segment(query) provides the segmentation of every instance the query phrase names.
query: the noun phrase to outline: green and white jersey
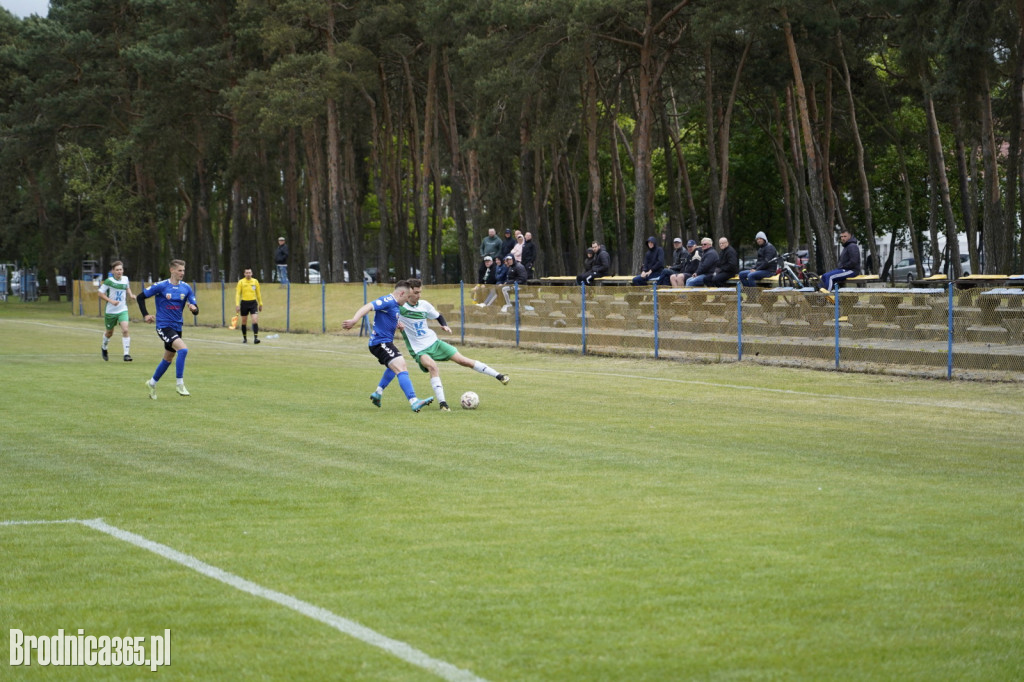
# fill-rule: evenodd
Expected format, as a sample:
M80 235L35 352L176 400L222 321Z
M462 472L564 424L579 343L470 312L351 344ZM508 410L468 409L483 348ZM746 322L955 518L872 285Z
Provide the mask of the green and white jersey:
M127 311L127 294L129 287L129 280L127 276L122 276L119 280L111 276L106 278L99 288L100 292L118 302L114 304L106 302L106 314L117 314Z
M399 312L399 319L405 328L401 331L413 354L417 354L428 348L438 340L438 335L428 326L428 320L437 319L441 314L427 301L422 299L413 307L408 302L402 305Z

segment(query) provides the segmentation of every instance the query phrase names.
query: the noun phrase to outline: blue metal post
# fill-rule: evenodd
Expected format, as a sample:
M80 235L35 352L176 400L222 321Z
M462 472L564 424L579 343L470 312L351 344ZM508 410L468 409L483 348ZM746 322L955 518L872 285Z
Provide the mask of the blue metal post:
M742 329L742 282L737 282L737 329L738 361L741 361L743 356Z
M286 287L286 332L290 332L290 282Z
M659 359L659 345L660 341L659 334L658 294L657 290L658 286L656 279L652 285L653 301L653 309L654 347L654 355L655 359Z
M198 326L198 320L197 316L192 316L193 325L194 327ZM197 292L197 286L195 281L193 281L192 285L193 293ZM197 300L198 302L198 298L197 296ZM186 308L187 310L187 305Z
M839 288L838 283L833 285L834 305L834 321L835 343L835 368L839 370L840 364L840 305Z
M586 284L582 281L580 285L581 297L581 325L582 347L582 355L586 355L587 336L586 335Z
M322 333L326 333L326 284L323 278L321 278L321 286L322 328Z
M954 282L950 281L948 287L948 338L947 361L947 379L951 379L953 366L954 325Z
M226 326L226 300L225 302L226 287L225 283L222 279L221 286L221 294L222 316L222 326Z

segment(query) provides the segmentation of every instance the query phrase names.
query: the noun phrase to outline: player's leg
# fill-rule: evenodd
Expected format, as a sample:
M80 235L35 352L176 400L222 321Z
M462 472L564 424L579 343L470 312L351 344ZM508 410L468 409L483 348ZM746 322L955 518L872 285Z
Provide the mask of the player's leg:
M395 379L396 375L394 371L392 371L390 367L386 367L376 389L370 396L371 401L378 409L381 405L382 395L387 386Z
M241 317L241 329L243 340L243 344L247 343L247 330L248 314L243 314Z
M440 376L439 367L436 360L426 352L417 356L417 361L420 367L428 372L430 379L430 384L436 398L442 411L450 411L445 396L443 385Z
M260 342L258 336L259 331L258 322L258 313L253 311L251 315L252 323L252 327L254 340L254 344L259 344Z
M498 379L502 384L508 384L510 380L508 375L502 374L485 364L476 360L468 358L459 352L457 352L449 358L449 359L462 366L470 368L476 371Z
M433 397L422 400L417 399L414 387L408 373L404 357L399 353L388 363L388 367L394 371L397 377L398 381L410 404L414 412L419 412L422 407L433 401Z
M123 358L126 363L132 361L130 353L130 339L128 315L124 313L120 321L120 325L122 334Z
M103 360L108 361L108 347L110 338L112 337L115 324L115 316L105 314L104 320L105 328L101 346L101 353Z
M172 346L176 355L176 389L179 395L185 396L189 396L190 394L184 384L184 373L186 360L188 352L187 346L180 336L174 340Z

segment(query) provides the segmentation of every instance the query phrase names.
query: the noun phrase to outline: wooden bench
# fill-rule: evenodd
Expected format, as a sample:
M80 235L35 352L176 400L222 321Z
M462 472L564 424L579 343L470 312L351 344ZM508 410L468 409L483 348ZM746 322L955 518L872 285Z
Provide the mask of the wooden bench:
M857 275L859 276L849 277L843 280L838 280L836 283L841 287L847 285L852 285L858 287L863 287L869 284L877 284L881 283L881 278L876 275Z

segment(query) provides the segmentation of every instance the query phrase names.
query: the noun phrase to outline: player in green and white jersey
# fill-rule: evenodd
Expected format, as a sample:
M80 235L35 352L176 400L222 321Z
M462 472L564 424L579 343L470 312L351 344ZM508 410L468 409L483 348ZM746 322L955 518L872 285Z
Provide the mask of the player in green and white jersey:
M128 277L124 276L124 267L122 261L115 261L112 265L112 274L106 278L99 288L99 298L107 302L104 316L105 326L105 331L102 343L101 353L104 360L108 361L108 344L116 326L120 326L122 332L123 358L125 362L131 362L130 348L129 317L127 301L136 299L130 288Z
M410 295L400 309L399 318L402 333L410 353L417 361L422 371L429 373L431 385L442 411L450 411L439 374L438 362L451 360L458 364L495 378L503 384L508 384L511 378L507 375L500 373L483 363L466 357L459 352L455 347L440 339L428 324L429 320L437 320L442 329L449 333L453 332L442 315L428 302L421 299L422 282L418 279L409 279ZM377 390L378 394L385 389L385 385L380 385Z

